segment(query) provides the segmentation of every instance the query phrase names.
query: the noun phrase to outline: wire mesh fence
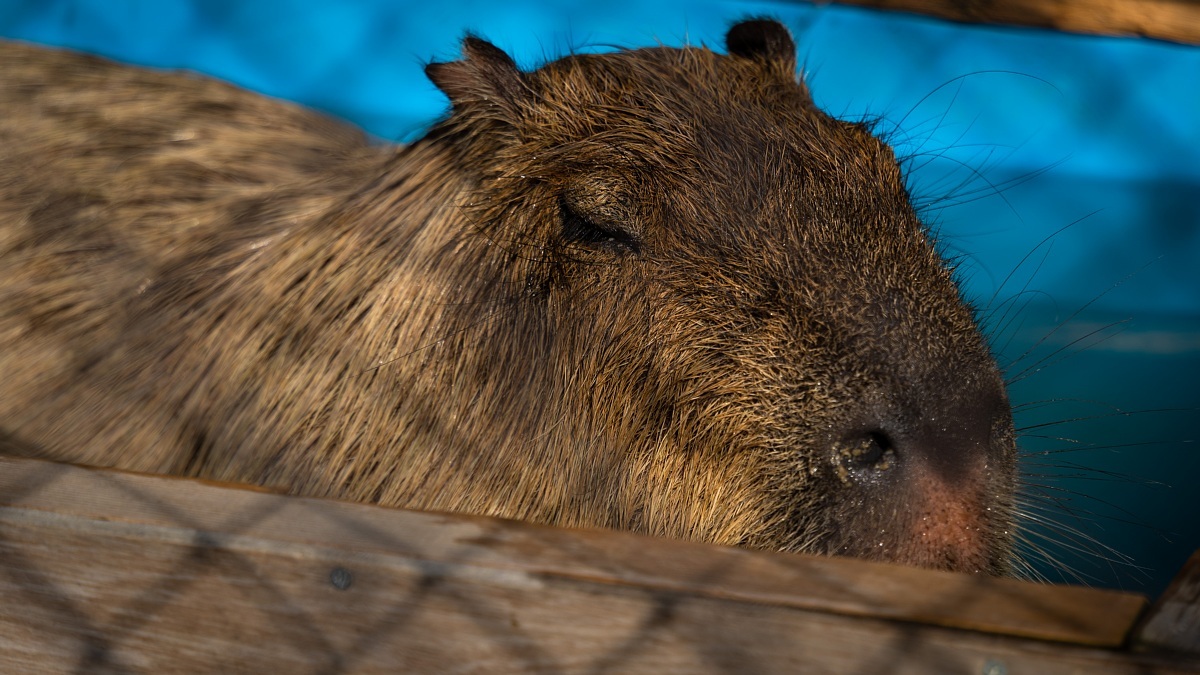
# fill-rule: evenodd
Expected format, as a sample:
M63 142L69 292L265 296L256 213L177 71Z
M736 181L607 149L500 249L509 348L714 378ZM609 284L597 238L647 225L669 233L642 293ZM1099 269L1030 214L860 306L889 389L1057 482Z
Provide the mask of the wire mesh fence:
M1123 656L1078 646L1121 646L1144 603L1141 597L1087 589L1059 588L843 560L808 558L645 538L621 533L560 530L494 519L394 510L35 461L0 458L0 662L5 672L663 672L760 672L813 669L846 672L978 672L992 662L1047 672L1084 665L1119 666L1112 672L1138 672ZM1025 650L1020 637L1034 638L1041 646ZM1048 652L1044 639L1061 643Z

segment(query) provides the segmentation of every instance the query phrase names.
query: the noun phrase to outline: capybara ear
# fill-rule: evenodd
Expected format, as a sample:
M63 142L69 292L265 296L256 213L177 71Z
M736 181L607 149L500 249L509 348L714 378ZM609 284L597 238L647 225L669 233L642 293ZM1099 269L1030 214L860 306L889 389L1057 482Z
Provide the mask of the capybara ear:
M790 73L794 73L796 66L796 47L788 29L777 21L766 19L754 19L741 22L731 27L726 36L726 47L729 54L743 58L764 60L777 63Z
M459 61L429 63L425 69L426 74L435 85L449 97L456 112L509 123L515 122L518 114L518 104L529 92L525 77L509 55L491 43L474 36L467 36L463 42L464 59Z

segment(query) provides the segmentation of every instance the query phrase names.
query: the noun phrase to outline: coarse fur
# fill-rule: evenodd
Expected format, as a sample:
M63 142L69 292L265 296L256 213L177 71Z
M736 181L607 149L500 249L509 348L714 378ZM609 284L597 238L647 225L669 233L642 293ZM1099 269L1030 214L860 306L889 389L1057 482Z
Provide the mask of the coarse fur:
M796 74L795 47L783 26L751 20L730 29L725 56L703 48L653 48L565 58L524 73L494 45L470 36L461 61L431 64L426 71L453 103L452 114L411 146L378 146L339 122L202 77L129 68L91 57L15 44L0 48L0 443L13 452L72 462L265 485L299 494L523 519L566 526L599 526L734 545L858 556L950 569L1004 573L1010 555L1015 467L1012 422L1002 381L968 304L911 206L894 154L864 126L835 120L817 109Z

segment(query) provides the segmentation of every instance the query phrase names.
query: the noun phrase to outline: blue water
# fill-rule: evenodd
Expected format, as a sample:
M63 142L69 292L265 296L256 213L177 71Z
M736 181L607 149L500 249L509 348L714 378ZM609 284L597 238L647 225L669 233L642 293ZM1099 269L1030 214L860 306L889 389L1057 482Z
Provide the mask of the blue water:
M749 15L772 15L785 21L797 36L803 67L819 105L840 117L882 117L880 128L910 161L911 186L949 253L967 255L963 269L968 295L991 308L1001 359L1012 360L1031 347L1052 363L1012 385L1014 403L1052 400L1051 405L1020 410L1017 424L1032 426L1022 444L1032 452L1055 451L1057 496L1078 493L1056 510L1083 515L1075 527L1134 560L1143 570L1090 553L1069 561L1089 583L1157 593L1200 541L1200 459L1193 425L1200 402L1200 123L1200 49L1144 40L1087 37L1018 29L968 27L905 15L770 2L515 2L259 1L10 0L0 4L0 35L77 48L144 65L198 70L352 120L382 138L411 139L443 112L447 102L422 74L425 61L454 59L458 41L468 29L491 39L529 67L566 52L660 43L721 45L729 21ZM1024 308L1016 322L1007 322L1003 304L1014 297ZM1108 325L1097 337L1066 348L1090 330ZM1074 354L1059 362L1058 348Z

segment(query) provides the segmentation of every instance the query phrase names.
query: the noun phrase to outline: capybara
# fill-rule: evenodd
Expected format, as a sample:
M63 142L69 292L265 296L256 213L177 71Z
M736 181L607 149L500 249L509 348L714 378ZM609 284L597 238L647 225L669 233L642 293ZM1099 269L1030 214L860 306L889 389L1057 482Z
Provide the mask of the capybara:
M17 44L0 47L0 437L8 452L85 464L262 485L303 495L638 532L766 549L850 555L953 570L1006 573L1012 550L1016 462L1010 406L998 368L948 265L913 209L896 156L865 124L837 120L817 109L797 71L794 40L773 20L750 20L728 30L725 55L703 48L650 48L562 58L527 73L491 43L468 36L461 61L429 64L426 73L452 103L451 114L410 146L384 146L344 123L204 77L131 68L92 57Z

